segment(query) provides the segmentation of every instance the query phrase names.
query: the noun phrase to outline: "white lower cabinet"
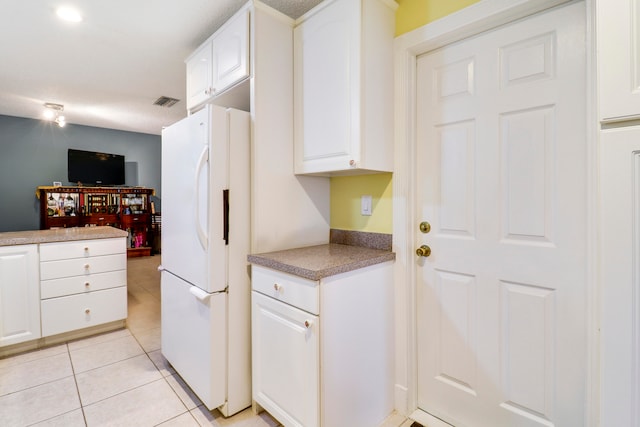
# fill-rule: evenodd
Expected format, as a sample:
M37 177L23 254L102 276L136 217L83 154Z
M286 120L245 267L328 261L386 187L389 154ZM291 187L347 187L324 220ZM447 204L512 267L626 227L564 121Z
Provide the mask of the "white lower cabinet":
M253 398L256 409L263 408L286 427L372 427L380 425L393 409L393 319L392 262L387 262L314 281L256 265L252 265L252 324Z
M81 329L127 318L126 239L121 238L40 244L40 288L42 333L44 337Z
M41 337L38 270L38 246L34 244L0 247L0 347L30 341Z
M319 326L318 317L289 305L253 291L253 374L254 400L286 426L318 426L319 416L318 398L319 386Z

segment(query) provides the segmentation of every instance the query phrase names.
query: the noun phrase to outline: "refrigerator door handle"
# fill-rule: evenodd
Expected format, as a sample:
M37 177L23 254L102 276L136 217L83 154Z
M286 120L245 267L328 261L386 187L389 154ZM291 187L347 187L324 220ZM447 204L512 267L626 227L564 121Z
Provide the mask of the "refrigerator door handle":
M225 242L225 246L229 244L229 190L223 190L223 238Z
M206 232L201 225L200 218L200 202L199 198L200 188L199 180L200 174L204 166L208 160L208 155L209 151L208 147L205 147L202 152L198 161L195 173L195 196L194 200L195 208L195 225L198 239L203 249L207 251L208 245L208 240Z

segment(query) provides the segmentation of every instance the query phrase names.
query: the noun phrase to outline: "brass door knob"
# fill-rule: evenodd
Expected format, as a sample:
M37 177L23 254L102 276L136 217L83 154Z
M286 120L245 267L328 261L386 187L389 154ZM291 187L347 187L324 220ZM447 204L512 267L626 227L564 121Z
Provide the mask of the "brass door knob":
M430 256L431 252L431 251L430 247L426 245L423 245L416 249L416 255L420 256L421 257L426 257Z
M427 232L428 234L431 229L431 227L429 222L424 221L420 223L419 228L421 232L426 234Z

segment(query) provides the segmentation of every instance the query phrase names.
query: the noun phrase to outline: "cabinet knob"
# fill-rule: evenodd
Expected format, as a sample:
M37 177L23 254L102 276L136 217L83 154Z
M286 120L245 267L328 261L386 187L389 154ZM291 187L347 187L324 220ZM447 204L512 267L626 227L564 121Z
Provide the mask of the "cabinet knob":
M89 288L90 286L90 282L85 282L85 284L84 284L86 288Z
M310 320L305 320L304 323L304 327L308 329L312 326L313 322Z
M84 247L84 251L87 252L89 251L89 247Z
M84 265L84 269L87 270L91 267L90 266L88 263Z
M282 286L280 284L276 283L275 283L273 287L276 292L280 292L282 290Z
M86 309L85 310L85 314L90 314L90 309L88 308Z

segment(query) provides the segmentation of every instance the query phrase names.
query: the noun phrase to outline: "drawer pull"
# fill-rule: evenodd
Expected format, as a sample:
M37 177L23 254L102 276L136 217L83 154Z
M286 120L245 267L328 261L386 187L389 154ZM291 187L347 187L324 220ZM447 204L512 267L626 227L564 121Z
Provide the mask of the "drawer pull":
M280 292L282 289L282 285L278 284L279 283L274 283L274 289L276 292Z
M84 265L84 269L87 270L91 267L90 266L88 263Z
M85 282L85 284L84 284L86 288L89 288L90 287L90 283L89 282Z
M86 315L90 314L90 309L88 308L86 309L85 310L85 314L88 314Z
M304 323L305 328L309 329L312 325L314 323L310 320L305 320Z
M87 252L89 251L89 247L84 247L84 251Z

